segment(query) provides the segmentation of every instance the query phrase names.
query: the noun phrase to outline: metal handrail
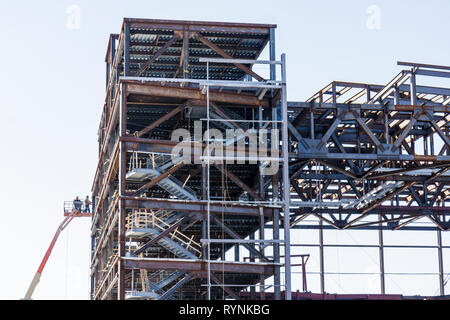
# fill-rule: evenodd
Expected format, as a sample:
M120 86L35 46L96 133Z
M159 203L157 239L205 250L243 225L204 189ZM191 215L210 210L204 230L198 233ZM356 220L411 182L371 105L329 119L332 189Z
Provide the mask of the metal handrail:
M77 212L84 213L86 212L87 207L91 208L90 207L85 205L84 201L80 200L80 205L77 210L74 201L65 201L64 204L64 213L69 213L77 211Z

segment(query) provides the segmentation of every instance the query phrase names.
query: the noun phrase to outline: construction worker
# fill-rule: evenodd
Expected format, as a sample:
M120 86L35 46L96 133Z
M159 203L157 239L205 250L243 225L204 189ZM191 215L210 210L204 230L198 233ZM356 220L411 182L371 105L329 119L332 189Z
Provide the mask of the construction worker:
M78 195L73 202L74 210L80 212L81 212L82 202L79 198Z
M90 213L90 207L91 201L89 200L89 196L86 196L85 200L84 201L84 210L85 208L84 212L86 213Z

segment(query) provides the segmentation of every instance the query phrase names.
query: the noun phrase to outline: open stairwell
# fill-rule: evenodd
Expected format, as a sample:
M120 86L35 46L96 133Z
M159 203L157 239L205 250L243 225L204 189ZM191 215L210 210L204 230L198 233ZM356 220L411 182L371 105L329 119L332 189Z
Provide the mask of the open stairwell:
M174 254L177 258L188 259L198 259L201 253L201 245L194 241L193 237L189 238L177 228L162 237L160 236L174 224L180 220L174 212L158 211L156 212L144 210L135 210L127 219L127 227L126 236L136 238L147 238L154 239L158 238L157 243L166 250Z
M146 238L147 241L153 241L180 259L189 259L198 260L201 254L201 246L198 242L194 241L193 237L190 238L178 230L178 225L181 219L176 213L162 210L158 211L144 210L135 210L127 217L126 232L126 237L139 238ZM149 300L172 299L173 288L185 283L191 279L186 273L181 271L170 273L163 270L148 274L146 270L141 270L140 276L142 291L127 292L126 299L131 300ZM163 290L181 278L183 278L167 290Z
M184 184L175 177L171 176L158 182L158 186L159 186L168 192L173 196L179 199L190 200L194 201L198 199L197 198L194 191L187 187L182 185ZM137 181L152 180L162 175L162 173L160 170L148 168L136 168L127 173L127 180L133 181Z
M134 211L127 217L126 232L126 237L146 239L142 246L137 248L134 252L139 252L145 249L145 243L153 241L152 245L157 244L178 258L183 259L187 259L198 260L201 255L201 245L180 231L179 228L182 223L183 216L172 211L162 210L156 211L140 209ZM192 277L184 272L180 271L172 273L162 270L150 274L145 270L140 270L140 278L142 291L127 292L126 299L131 300L159 300L174 299L172 295L177 287L189 281ZM184 184L172 175L156 183L157 185L178 199L195 201L197 198L194 191L183 185ZM133 168L127 174L127 180L143 182L149 180L153 180L157 178L170 167L176 164L176 160L171 159L161 165L157 169L151 168Z

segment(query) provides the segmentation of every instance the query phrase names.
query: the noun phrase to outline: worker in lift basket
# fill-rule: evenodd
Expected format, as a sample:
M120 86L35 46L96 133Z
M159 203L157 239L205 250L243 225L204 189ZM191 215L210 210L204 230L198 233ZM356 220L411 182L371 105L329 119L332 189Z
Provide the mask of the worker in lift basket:
M74 210L80 212L81 212L82 202L79 198L78 195L73 202Z
M90 207L91 201L89 200L89 196L86 196L85 200L84 201L84 212L86 213L90 213Z

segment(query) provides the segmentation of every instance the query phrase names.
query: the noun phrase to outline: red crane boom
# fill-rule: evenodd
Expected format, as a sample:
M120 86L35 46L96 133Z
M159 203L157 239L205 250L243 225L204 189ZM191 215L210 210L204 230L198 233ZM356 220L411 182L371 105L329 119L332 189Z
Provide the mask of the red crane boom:
M73 207L72 203L70 203L70 210L67 210L67 202L65 205L65 218L62 222L58 227L56 232L45 254L43 259L40 264L36 273L26 293L24 300L30 300L36 287L40 280L41 275L51 254L55 244L58 239L60 234L70 223L74 218L79 217L92 217L91 213L81 212Z

